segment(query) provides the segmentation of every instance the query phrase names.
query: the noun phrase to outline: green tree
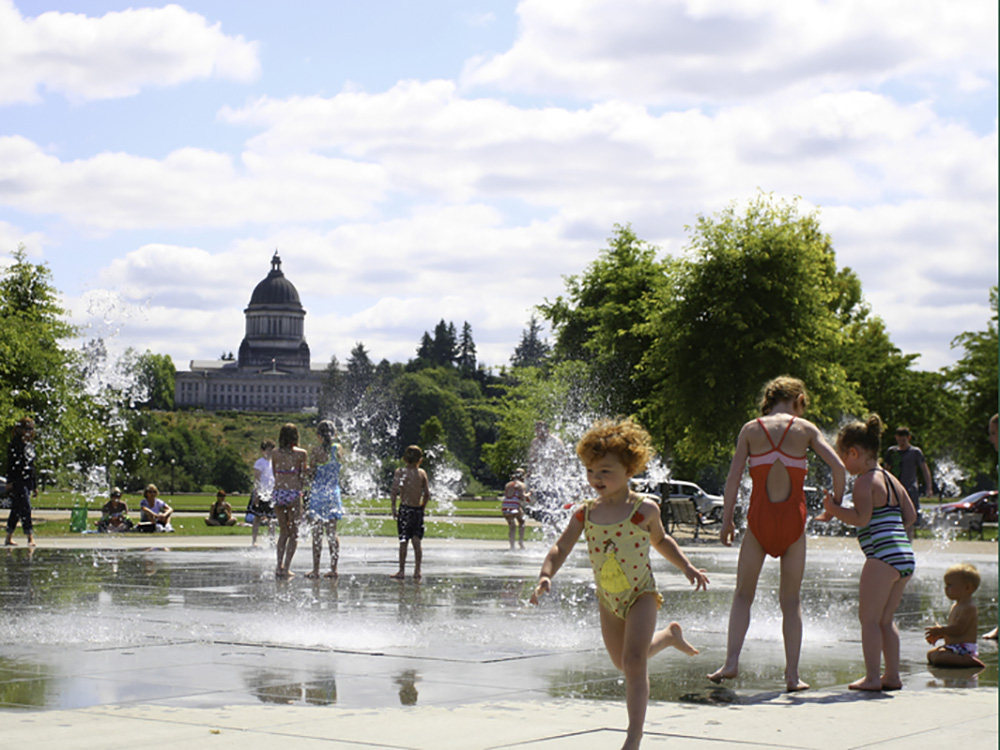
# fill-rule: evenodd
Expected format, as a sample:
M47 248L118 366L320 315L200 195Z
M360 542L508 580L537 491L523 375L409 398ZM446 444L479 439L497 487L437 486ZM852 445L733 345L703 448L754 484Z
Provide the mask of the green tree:
M346 412L345 403L346 398L345 389L345 374L341 371L337 357L333 355L324 371L318 402L318 412L322 418L328 418L334 416L341 416Z
M771 378L784 373L803 379L813 396L810 418L828 425L843 412L858 412L863 406L837 357L842 349L841 316L852 314L844 306L843 279L838 276L832 240L822 231L816 213L800 214L796 202L778 201L760 194L739 214L734 204L714 217L700 216L691 232L688 255L672 268L666 283L659 288L656 310L644 332L656 340L640 364L651 387L639 413L661 447L668 449L677 466L688 472L718 462L728 456L740 425L754 412L760 387Z
M529 320L528 326L522 333L521 339L511 358L511 365L516 368L533 367L540 367L544 365L551 354L551 348L547 341L541 338L542 327L533 313Z
M973 478L978 474L990 475L996 480L997 454L985 438L988 420L998 410L998 390L1000 349L998 345L998 286L992 286L989 298L992 314L984 331L962 333L953 340L952 347L964 349L963 356L946 373L949 389L957 395L959 406L956 414L950 414L940 422L942 428L950 424L950 439L962 463Z
M139 356L136 365L137 384L141 392L145 394L145 398L138 405L148 409L171 411L174 407L174 394L176 369L169 354L157 355L148 350Z
M554 355L561 359L579 359L590 363L595 387L605 395L610 413L633 413L648 388L639 365L660 333L647 325L652 317L658 291L667 279L668 263L657 259L657 248L639 239L629 226L615 225L615 233L608 240L608 245L581 277L571 276L565 278L567 294L538 307L551 324L556 336Z
M355 409L361 401L374 379L375 373L375 366L372 362L363 344L359 341L352 350L346 365L346 372L344 380L344 389L345 395L344 408L349 411Z
M471 325L465 320L462 330L458 345L458 353L456 362L464 377L473 377L476 371L477 361L476 347L473 338Z

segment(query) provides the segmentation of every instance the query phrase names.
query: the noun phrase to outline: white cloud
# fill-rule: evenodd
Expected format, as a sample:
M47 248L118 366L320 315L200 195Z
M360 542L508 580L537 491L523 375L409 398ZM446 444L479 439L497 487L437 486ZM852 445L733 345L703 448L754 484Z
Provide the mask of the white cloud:
M160 8L132 8L97 18L73 13L45 12L34 18L24 18L11 0L0 0L0 104L38 101L40 89L62 94L74 102L131 97L147 86L165 86L214 77L245 82L253 81L261 74L256 43L222 33L221 24L210 25L205 18L173 4Z
M944 3L885 0L876 4L862 0L771 0L565 0L556 4L547 0L523 0L518 7L521 31L513 47L505 53L469 61L462 78L465 87L485 86L521 93L578 97L585 100L612 98L675 106L680 102L732 100L765 95L807 84L829 90L878 85L891 77L946 73L957 83L997 72L997 5L989 0L960 0Z

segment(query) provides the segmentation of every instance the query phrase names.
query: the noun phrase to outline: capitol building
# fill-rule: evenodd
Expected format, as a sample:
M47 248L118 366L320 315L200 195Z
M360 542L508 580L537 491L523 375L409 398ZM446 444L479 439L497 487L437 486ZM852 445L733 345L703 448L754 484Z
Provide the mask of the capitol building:
M271 262L271 272L255 287L245 311L245 334L236 360L192 360L188 371L177 371L175 377L175 408L285 412L310 411L317 409L323 375L327 364L310 362L310 350L304 335L304 311L297 290L281 271L281 260L276 250Z

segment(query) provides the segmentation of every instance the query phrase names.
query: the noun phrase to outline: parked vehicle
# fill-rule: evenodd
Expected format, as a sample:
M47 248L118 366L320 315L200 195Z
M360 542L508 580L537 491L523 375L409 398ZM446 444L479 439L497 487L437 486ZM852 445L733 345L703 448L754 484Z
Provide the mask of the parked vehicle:
M633 480L633 487L637 492L651 496L663 506L662 499L689 499L694 501L699 511L707 521L716 522L721 522L723 516L724 502L723 497L716 495L712 495L706 492L695 483L679 480L670 480L658 483L640 477ZM738 506L736 511L737 523L740 517L740 510Z
M924 506L924 510L937 520L950 522L957 517L974 514L982 516L981 522L998 522L998 490L987 490L973 493L958 501L937 506Z

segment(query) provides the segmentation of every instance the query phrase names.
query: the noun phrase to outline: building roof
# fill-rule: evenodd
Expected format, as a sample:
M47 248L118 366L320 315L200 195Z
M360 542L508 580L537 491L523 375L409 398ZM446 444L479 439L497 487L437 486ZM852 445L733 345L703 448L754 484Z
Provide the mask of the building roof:
M281 260L276 250L272 260L272 268L267 277L258 284L252 293L248 309L257 306L288 306L298 309L302 308L297 290L293 284L286 279L281 269Z

